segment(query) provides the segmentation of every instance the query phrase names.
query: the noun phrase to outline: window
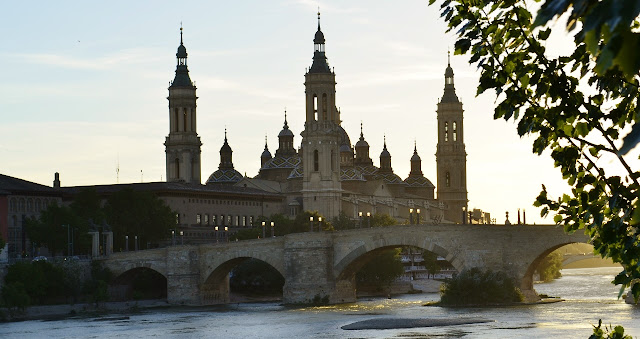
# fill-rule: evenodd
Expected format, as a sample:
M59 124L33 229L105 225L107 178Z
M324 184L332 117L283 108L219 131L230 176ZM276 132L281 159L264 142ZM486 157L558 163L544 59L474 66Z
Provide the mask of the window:
M331 170L333 171L335 167L335 154L333 149L331 152Z
M32 199L28 199L27 202L27 212L32 212L33 210L33 203Z
M178 132L179 130L179 125L178 127L179 119L179 112L178 108L175 108L174 111L174 131Z
M180 169L179 160L177 157L175 160L175 166L176 178L180 178Z
M217 215L213 214L211 216L211 224L215 226L216 225L218 225L217 220Z
M13 197L10 201L10 206L9 208L11 212L16 212L16 199L14 198Z
M247 218L248 217L244 216L242 218L242 226L245 227L247 226Z
M448 172L446 172L445 179L445 183L446 187L450 187L450 173Z
M328 108L327 101L327 95L325 92L322 97L322 118L323 120L327 120L327 106Z
M226 225L232 226L232 217L233 216L229 215L227 217Z
M177 224L181 223L180 222L180 217L179 213L176 213L175 217L176 223Z
M36 212L39 212L41 209L41 203L40 199L37 199L35 203Z
M201 216L202 215L198 214L196 216L196 224L201 224Z
M314 150L313 157L314 155L314 171L318 171L319 169L319 155L318 150Z
M183 131L186 132L187 130L187 115L186 108L184 108L183 111Z
M253 225L254 218L253 216L249 216L249 225L253 226L251 225Z
M314 115L313 119L317 121L318 119L318 99L316 95L314 95L313 98L313 113Z
M209 224L209 216L208 214L204 214L204 224L207 225Z
M25 201L24 199L20 199L19 202L19 212L24 212L25 210Z
M444 141L447 142L448 142L448 122L445 122L444 127Z
M453 127L453 140L454 142L457 141L457 124L454 120L452 127Z

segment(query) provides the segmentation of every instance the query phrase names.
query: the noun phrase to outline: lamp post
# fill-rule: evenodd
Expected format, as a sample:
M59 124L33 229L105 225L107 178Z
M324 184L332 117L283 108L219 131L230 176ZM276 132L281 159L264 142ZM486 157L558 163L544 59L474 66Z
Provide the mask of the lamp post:
M228 241L228 226L225 226L224 229L224 237L226 240L227 243Z
M125 235L125 251L129 252L127 251L129 251L128 236L129 235Z
M416 209L416 224L420 224L420 209Z
M66 227L68 232L67 233L67 256L70 256L71 250L70 232L70 227L67 223L67 225L63 225L61 226Z
M310 216L310 232L313 232L313 218L314 220L313 216Z
M361 228L362 226L362 222L363 212L358 212L359 219L358 228Z
M321 222L322 222L322 217L318 217L318 226L319 232L322 232L323 230Z
M184 245L184 232L182 231L180 231L181 241L181 245Z
M271 237L275 237L274 228L274 222L272 221L270 222L271 228Z
M266 225L265 221L263 221L261 222L262 228L262 233L263 239L266 237L265 232L265 223Z
M138 237L136 234L134 237L134 241L135 251L138 251Z
M173 230L171 231L172 237L172 246L175 246L175 230Z
M410 219L409 217L410 223L411 224L413 224L413 208L411 208L409 209L409 213Z
M214 227L215 233L216 243L218 243L218 239L219 237L218 235L219 227L217 226Z
M371 213L369 212L367 212L367 216L368 228L372 227L371 226Z

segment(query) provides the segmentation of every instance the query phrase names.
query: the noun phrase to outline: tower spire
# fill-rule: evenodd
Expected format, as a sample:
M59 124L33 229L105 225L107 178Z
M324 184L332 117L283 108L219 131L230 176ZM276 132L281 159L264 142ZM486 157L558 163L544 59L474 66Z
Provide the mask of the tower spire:
M180 28L180 44L183 45L183 30L182 23L181 21Z

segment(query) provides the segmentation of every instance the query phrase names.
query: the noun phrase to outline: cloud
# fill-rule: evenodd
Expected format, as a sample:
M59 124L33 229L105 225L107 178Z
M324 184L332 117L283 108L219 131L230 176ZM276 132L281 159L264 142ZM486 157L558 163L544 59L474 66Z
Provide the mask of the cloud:
M16 58L28 63L53 66L76 69L103 70L110 69L128 64L148 63L151 61L161 60L158 52L151 49L143 48L135 48L131 49L126 49L110 55L94 58L80 58L68 55L64 55L49 53L21 54L3 54L4 57Z

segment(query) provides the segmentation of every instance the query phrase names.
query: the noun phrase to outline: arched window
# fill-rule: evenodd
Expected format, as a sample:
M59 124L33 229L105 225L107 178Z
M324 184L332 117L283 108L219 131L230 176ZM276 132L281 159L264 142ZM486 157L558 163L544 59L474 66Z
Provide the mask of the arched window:
M16 212L16 199L14 198L13 197L10 201L10 206L9 208L11 212Z
M313 113L314 115L313 119L317 121L318 119L318 99L316 95L314 95L313 98Z
M444 141L447 142L448 142L448 122L445 122L444 127Z
M39 212L41 209L41 203L40 199L36 199L35 206L36 212Z
M454 121L452 126L453 130L453 140L454 142L457 141L457 123Z
M184 108L183 111L183 131L186 132L187 130L187 115L186 108Z
M450 187L451 184L450 179L450 173L448 172L446 172L445 179L445 183L446 187Z
M19 201L19 205L18 210L20 212L24 212L25 210L25 201L24 199L20 199Z
M28 199L27 202L27 212L32 212L33 210L33 201L32 199Z
M331 152L331 170L333 171L335 167L335 154L333 149Z
M328 108L327 101L327 95L325 92L322 96L322 118L323 120L327 120L327 106Z
M180 169L179 160L180 159L176 158L174 164L175 162L175 168L176 178L180 178Z
M314 171L318 171L319 169L319 155L318 150L314 150L313 157L314 157L313 162L314 160Z
M174 131L177 132L179 131L179 110L178 108L174 108Z

